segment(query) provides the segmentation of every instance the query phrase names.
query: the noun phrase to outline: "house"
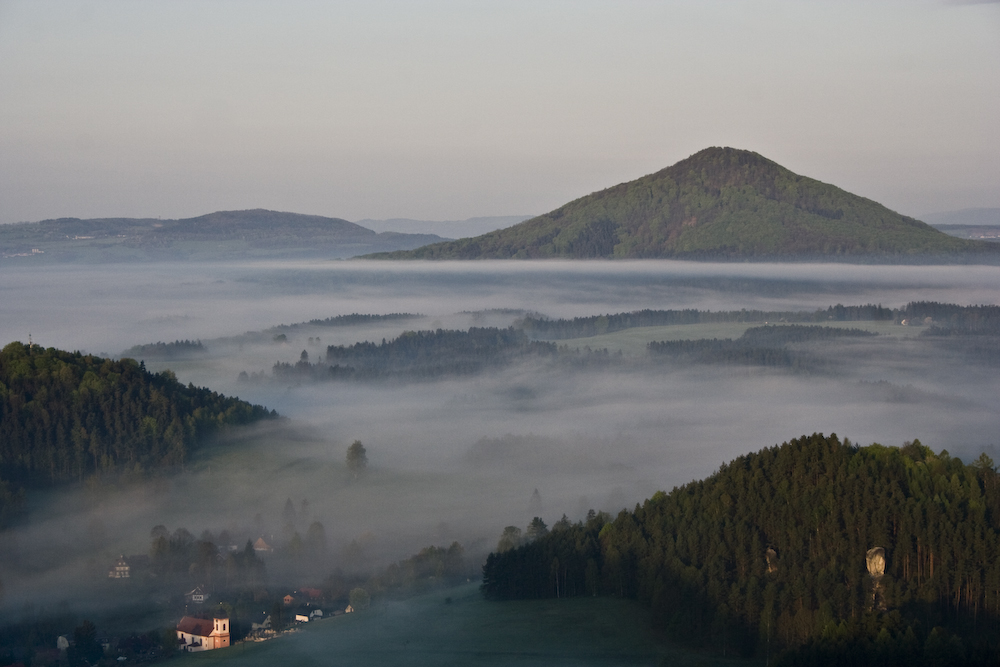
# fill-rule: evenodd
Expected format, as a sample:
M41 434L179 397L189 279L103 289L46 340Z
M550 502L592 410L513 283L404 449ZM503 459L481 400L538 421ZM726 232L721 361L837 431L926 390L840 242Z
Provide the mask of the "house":
M230 646L230 629L229 618L206 619L184 616L176 627L178 648L187 652L194 652L218 649Z
M283 602L285 606L289 606L295 603L295 598L290 594L289 594L285 596L284 595Z
M309 622L310 618L308 615L303 614L299 614L297 613L294 618L295 622Z
M190 603L197 604L202 604L208 600L209 594L205 592L203 586L199 585L193 590L186 594L185 597Z
M259 537L257 541L253 544L253 548L255 552L259 554L264 553L269 553L273 551L272 547L262 538L264 537Z
M266 632L271 631L272 627L272 620L270 615L266 615L261 623L253 622L251 628L252 632Z
M313 609L309 614L310 618L317 618L321 619L323 618L323 614L322 610L318 609Z
M108 579L132 579L143 574L149 570L150 563L149 556L144 554L132 555L127 558L122 555L115 561L109 569L108 574Z
M110 568L108 574L108 579L130 579L131 568L128 561L123 557L125 556L121 555Z

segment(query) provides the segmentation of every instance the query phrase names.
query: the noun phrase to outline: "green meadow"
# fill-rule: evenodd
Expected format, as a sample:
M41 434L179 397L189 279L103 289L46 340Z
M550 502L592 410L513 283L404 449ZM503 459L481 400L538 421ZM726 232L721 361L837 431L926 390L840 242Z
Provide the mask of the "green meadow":
M636 602L607 598L579 598L500 602L486 601L479 592L477 582L400 601L381 601L364 611L305 624L295 631L264 642L245 642L228 649L182 656L179 665L238 665L247 667L281 665L390 665L394 666L501 665L718 665L751 663L686 650L671 644L650 630L647 611Z

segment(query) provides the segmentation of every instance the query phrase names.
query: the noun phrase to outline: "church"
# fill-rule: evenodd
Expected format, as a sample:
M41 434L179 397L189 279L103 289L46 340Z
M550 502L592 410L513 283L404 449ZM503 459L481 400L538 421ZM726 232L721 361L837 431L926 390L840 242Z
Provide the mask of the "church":
M230 639L229 618L206 619L184 616L176 627L178 648L184 651L191 652L211 650L230 646Z

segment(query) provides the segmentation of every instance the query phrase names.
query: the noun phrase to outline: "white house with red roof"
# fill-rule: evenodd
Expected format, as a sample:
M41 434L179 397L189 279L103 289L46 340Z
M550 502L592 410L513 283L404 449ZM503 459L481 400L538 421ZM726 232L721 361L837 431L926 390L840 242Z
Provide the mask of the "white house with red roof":
M230 626L228 618L206 619L184 616L176 627L178 646L183 651L191 652L211 650L230 646Z

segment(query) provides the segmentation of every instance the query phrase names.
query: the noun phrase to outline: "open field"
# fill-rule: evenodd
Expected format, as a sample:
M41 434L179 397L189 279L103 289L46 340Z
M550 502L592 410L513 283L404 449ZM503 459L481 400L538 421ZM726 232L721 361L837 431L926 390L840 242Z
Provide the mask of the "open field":
M260 643L243 643L230 649L184 656L179 665L237 665L250 667L281 664L298 665L519 665L674 665L755 664L685 650L667 643L650 631L646 612L638 603L606 598L576 598L560 600L489 602L480 595L477 582L456 588L443 590L407 600L378 603L367 611L307 624L298 632Z
M635 356L645 354L649 342L656 341L739 338L748 328L761 326L761 323L706 323L699 324L640 327L589 337L560 340L554 341L560 346L565 345L572 349L588 346L592 349L601 349L606 348L611 352L621 351L624 355ZM912 337L920 334L921 328L903 327L890 321L837 321L824 323L823 326L842 328L856 328L884 335L900 337ZM815 323L789 323L809 326Z

